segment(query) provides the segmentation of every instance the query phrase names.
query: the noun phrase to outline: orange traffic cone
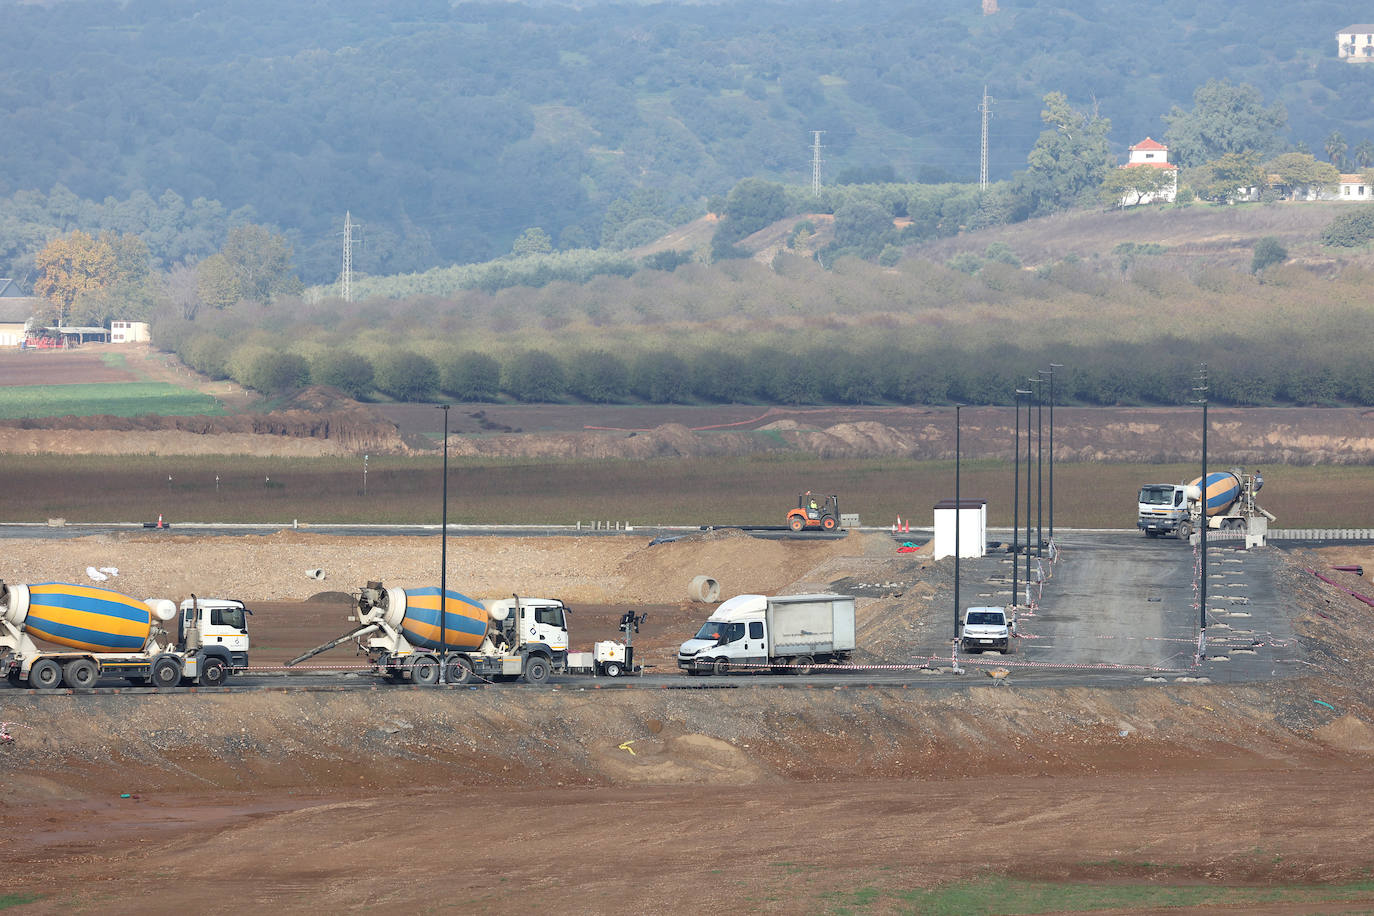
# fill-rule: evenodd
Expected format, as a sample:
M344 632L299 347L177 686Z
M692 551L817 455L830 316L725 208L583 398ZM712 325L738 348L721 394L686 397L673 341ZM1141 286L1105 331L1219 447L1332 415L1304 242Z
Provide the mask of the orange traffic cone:
M159 514L156 528L160 529L163 528L163 519L162 514Z

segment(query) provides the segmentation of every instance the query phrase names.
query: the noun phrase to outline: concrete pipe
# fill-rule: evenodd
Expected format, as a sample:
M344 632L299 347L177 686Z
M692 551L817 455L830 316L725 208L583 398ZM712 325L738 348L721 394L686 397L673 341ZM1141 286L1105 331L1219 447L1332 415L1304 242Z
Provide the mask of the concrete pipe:
M689 588L689 596L693 601L713 603L719 600L720 589L719 584L714 578L703 576L696 576L691 581Z

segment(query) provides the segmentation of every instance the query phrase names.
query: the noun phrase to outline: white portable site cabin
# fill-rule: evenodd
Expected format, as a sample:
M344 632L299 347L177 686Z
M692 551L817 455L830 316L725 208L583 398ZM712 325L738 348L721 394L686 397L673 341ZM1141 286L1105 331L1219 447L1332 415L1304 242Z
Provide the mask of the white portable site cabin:
M933 559L955 555L956 524L958 528L959 554L960 558L981 557L986 554L987 534L987 498L965 498L959 500L947 499L938 502L934 507Z

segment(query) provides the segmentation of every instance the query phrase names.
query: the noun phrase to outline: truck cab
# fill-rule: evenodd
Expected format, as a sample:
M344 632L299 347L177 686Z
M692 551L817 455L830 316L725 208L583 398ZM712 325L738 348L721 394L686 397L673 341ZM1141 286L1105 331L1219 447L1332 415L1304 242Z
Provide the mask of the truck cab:
M960 643L962 650L968 653L980 653L987 650L993 650L1007 655L1011 650L1012 629L1009 623L1005 608L990 606L968 607L965 612L961 628Z
M225 665L229 672L246 667L248 663L249 645L247 618L252 612L241 601L234 599L201 599L194 596L181 602L178 619L177 645L193 664L186 676L193 679L203 674L202 669L208 664L216 662Z
M1141 487L1138 499L1138 519L1137 526L1148 538L1177 533L1189 514L1185 498L1185 487L1180 485L1154 484Z
M753 666L766 666L769 662L766 613L768 598L762 595L739 595L725 601L713 612L694 637L682 643L678 655L678 667L690 674L716 673L725 675L732 667Z

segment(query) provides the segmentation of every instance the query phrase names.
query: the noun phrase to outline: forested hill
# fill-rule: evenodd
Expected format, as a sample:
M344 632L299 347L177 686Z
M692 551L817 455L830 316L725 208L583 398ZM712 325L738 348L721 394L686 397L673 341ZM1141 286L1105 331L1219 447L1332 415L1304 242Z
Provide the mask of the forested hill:
M81 201L122 203L115 229L148 235L147 213L183 212L206 236L153 252L163 258L205 256L221 242L228 212L285 230L305 281L329 281L337 275L344 211L364 224L354 266L370 274L392 274L500 256L525 229L540 227L557 247L631 247L704 211L704 201L751 175L801 185L811 181L812 130L822 130L823 181L977 179L983 86L993 96L989 162L994 181L1019 170L1041 129L1042 96L1054 90L1110 119L1115 150L1166 129L1161 118L1211 78L1248 83L1287 109L1286 140L1321 154L1324 137L1339 129L1351 147L1374 136L1374 65L1352 66L1336 60L1335 31L1370 16L1347 4L1175 0L1130 4L1093 0L1003 2L997 14L982 16L979 0L822 0L578 5L495 3L228 0L207 5L151 0L28 3L0 0L4 34L0 65L0 276L25 276L43 227L16 214L27 206L52 211L55 187L64 210L56 231L82 227Z

